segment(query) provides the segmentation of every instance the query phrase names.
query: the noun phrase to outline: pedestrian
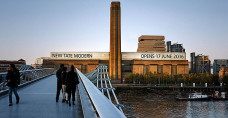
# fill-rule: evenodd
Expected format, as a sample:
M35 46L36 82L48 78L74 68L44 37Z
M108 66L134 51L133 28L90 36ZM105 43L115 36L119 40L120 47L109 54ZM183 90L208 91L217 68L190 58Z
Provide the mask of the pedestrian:
M56 102L58 102L61 89L62 89L62 76L61 76L64 66L64 64L62 64L61 63L60 68L56 73L57 79L57 89L56 98Z
M64 67L61 75L62 77L62 92L63 90L62 95L62 103L66 101L68 102L68 95L66 91L66 81L67 73L67 69L68 68Z
M79 84L78 76L76 72L74 72L75 69L73 65L72 65L69 72L68 71L67 75L66 86L67 84L66 90L68 94L69 107L70 105L71 107L71 94L72 96L72 101L74 106L75 97L76 87L77 84Z
M20 100L18 93L17 94L18 86L20 83L20 75L19 70L17 70L14 64L10 64L10 69L7 74L6 77L7 85L9 88L9 106L10 106L14 105L12 103L12 93L13 91L16 98L16 104L20 103L19 102L19 98Z

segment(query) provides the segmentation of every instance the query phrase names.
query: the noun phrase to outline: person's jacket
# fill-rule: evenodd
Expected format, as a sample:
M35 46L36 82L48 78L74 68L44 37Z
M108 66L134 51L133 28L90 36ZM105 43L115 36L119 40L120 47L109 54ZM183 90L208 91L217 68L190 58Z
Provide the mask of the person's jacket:
M77 73L73 71L69 71L67 74L67 76L66 83L67 87L72 87L77 86L75 85L79 83L79 82L78 78Z
M7 86L12 87L18 87L18 86L20 83L20 74L18 70L16 69L13 71L9 70L6 76L7 84ZM10 82L7 81L10 80Z
M62 86L62 78L61 73L62 75L62 70L60 69L56 72L57 82L60 86L60 83Z
M67 73L66 71L62 71L62 75L61 73L62 79L62 85L66 85Z

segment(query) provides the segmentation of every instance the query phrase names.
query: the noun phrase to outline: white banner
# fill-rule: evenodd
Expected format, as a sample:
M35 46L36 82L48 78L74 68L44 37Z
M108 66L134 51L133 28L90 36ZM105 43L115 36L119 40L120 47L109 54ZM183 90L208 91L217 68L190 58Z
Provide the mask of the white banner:
M159 53L143 52L122 52L122 60L132 60L136 59L143 60L186 60L186 53L170 52ZM62 59L79 60L109 60L109 52L51 52L50 55L51 59Z
M145 52L122 52L122 60L132 60L136 59L145 60L186 60L186 53L170 52L163 52L165 53L159 52L161 53L157 52L155 53L147 52L149 53Z
M109 53L107 52L51 52L50 55L51 59L63 59L78 60L109 60Z

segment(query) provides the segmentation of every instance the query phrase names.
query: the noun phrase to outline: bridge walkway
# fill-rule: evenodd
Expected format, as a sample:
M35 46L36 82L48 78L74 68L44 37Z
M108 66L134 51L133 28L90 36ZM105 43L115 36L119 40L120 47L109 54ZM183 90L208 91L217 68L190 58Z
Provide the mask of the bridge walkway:
M79 95L77 90L76 97L76 104L69 107L68 104L60 102L62 101L61 96L62 96L60 93L60 99L58 103L55 102L57 84L56 77L55 75L51 75L39 81L18 90L18 91L20 98L20 103L18 104L15 103L15 97L13 93L13 106L8 106L8 94L0 97L0 118L75 118L79 118L83 117Z

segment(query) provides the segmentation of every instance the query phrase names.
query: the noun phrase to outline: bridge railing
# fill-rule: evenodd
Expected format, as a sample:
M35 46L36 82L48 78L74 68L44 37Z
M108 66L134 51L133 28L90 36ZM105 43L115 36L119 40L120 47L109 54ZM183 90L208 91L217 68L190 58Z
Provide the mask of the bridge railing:
M83 113L85 118L87 118L92 117L87 115L88 111L92 116L96 115L96 117L105 118L126 118L126 117L123 112L122 112L106 97L88 78L77 69L76 70L76 71L78 74L80 81L80 83L78 87L79 89L80 97L81 99L83 112L86 112L84 113ZM83 92L86 93L87 96L84 96ZM85 103L88 105L83 105L83 103ZM87 97L88 99L82 99L85 98L86 98ZM90 106L89 108L87 107ZM84 106L86 107L83 107Z
M38 79L43 78L53 73L54 71L54 69L52 68L45 68L43 69L35 69L27 70L19 71L20 75L20 86L25 85L23 84L28 84L29 82L34 81ZM0 75L0 93L3 90L5 90L9 88L5 85L7 84L6 79L7 72L1 72Z

